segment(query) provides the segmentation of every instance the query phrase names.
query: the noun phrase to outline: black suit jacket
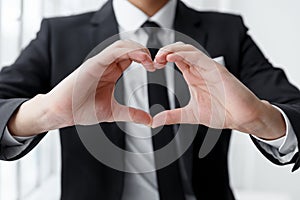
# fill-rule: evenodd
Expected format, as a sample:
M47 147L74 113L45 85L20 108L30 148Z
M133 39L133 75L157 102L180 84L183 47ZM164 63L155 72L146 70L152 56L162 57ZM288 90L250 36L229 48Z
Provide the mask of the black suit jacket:
M41 29L37 36L21 54L12 66L3 68L0 74L0 132L2 136L8 120L16 109L25 101L40 93L47 93L69 74L75 70L83 61L89 52L100 42L113 35L118 33L117 23L114 15L111 0L98 11L75 16L54 18L43 20ZM297 88L290 84L282 70L273 67L264 56L248 34L240 16L210 12L198 12L187 7L180 1L177 6L174 28L178 31L190 36L202 45L212 57L224 56L228 70L240 80L260 98L267 100L281 108L288 116L299 140L300 132L300 94ZM60 129L62 152L62 199L67 200L95 199L118 200L122 197L124 173L110 168L96 160L85 148L79 138L74 127ZM203 159L198 158L199 149L205 136L206 127L201 126L192 145L184 155L189 171L189 179L197 199L221 199L230 200L234 198L230 188L228 170L228 150L231 132L230 130L223 130L221 137L212 151ZM117 145L124 147L124 136L116 127L114 123L102 123L108 137ZM42 138L44 134L40 134L23 153L11 159L6 159L5 154L5 145L1 144L1 160L12 160L19 159L30 151ZM281 164L256 144L261 151L268 159L277 164ZM295 163L293 170L297 169L300 165L298 153L290 163Z

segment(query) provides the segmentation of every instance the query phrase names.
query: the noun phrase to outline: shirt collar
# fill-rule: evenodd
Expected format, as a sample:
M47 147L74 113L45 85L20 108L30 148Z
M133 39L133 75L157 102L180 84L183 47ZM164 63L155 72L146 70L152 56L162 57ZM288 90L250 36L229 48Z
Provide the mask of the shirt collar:
M141 27L147 20L155 22L159 25L164 28L172 29L175 16L175 11L177 3L177 0L169 0L169 2L150 18L143 12L132 4L127 0L113 0L113 7L114 11L118 24L122 29L124 31L128 31L135 30Z

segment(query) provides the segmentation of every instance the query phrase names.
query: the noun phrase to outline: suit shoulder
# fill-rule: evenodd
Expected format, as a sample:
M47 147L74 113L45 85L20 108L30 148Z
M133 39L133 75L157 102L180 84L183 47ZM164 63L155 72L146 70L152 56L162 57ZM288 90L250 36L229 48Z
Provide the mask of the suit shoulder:
M221 27L226 26L243 26L243 20L241 16L239 15L227 13L220 12L214 11L200 11L183 4L183 8L184 8L186 12L188 12L191 18L197 20L201 21L203 23L208 26L215 25L213 26L217 25Z
M243 20L241 16L239 15L229 13L225 13L212 11L196 11L199 17L203 19L202 21L206 23L210 23L217 24L221 26L223 25L230 26L239 26L243 25Z
M226 13L211 11L195 11L194 9L194 17L199 19L204 27L208 30L220 31L224 33L229 32L232 34L234 32L239 33L243 33L247 31L247 27L244 25L243 18L239 15L234 14Z
M232 21L239 20L241 19L241 16L236 14L228 13L213 11L195 11L199 14L205 17L207 17L213 19L217 19L221 20L220 19Z
M54 17L43 19L46 21L50 24L51 27L58 27L65 28L77 26L83 25L88 23L91 19L95 12L88 12L84 13L75 15L67 16Z

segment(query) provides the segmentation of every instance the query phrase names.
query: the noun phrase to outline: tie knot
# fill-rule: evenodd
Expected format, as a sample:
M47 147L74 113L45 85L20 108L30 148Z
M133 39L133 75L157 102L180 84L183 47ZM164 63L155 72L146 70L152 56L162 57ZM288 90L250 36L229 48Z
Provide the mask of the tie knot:
M147 20L142 26L143 28L150 27L155 27L159 28L160 26L155 22L149 21Z
M157 34L158 29L156 29L160 27L157 23L153 22L147 20L142 26L143 29L144 27L144 31L151 37L156 34Z

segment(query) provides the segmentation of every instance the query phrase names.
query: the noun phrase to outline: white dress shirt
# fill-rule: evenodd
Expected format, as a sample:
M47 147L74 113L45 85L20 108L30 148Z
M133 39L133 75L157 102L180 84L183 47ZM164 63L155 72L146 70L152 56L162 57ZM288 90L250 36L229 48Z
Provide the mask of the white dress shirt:
M153 16L150 18L143 12L126 0L113 0L113 7L117 21L121 39L128 39L128 34L123 32L134 31L134 34L130 34L130 39L146 45L148 38L147 34L140 28L147 20L155 22L162 27L172 29L175 16L176 0L171 0ZM124 73L125 105L141 109L149 112L147 84L147 71L137 63L133 63ZM122 200L159 200L159 196L156 175L155 171L150 173L130 174L126 174L124 188L123 196ZM283 163L290 161L294 155L298 152L298 141L288 118L280 108L276 107L282 114L285 120L286 126L286 136L276 140L268 141L255 137L261 146L271 155ZM151 134L151 128L142 125L131 123L126 123L125 129L127 134L126 139L126 149L135 152L153 152ZM21 152L29 145L33 138L16 137L12 137L6 128L3 138L2 143L6 145L6 157L9 158L16 156ZM166 69L166 80L169 91L169 100L171 110L175 107L173 92L174 92L174 71L172 70L173 64L169 63ZM154 161L154 157L136 164L129 159L125 159L125 166L132 169L141 169L145 166L155 165ZM175 35L170 35L161 41L162 45L166 45L174 42ZM196 199L193 195L189 195L185 197L188 200Z

